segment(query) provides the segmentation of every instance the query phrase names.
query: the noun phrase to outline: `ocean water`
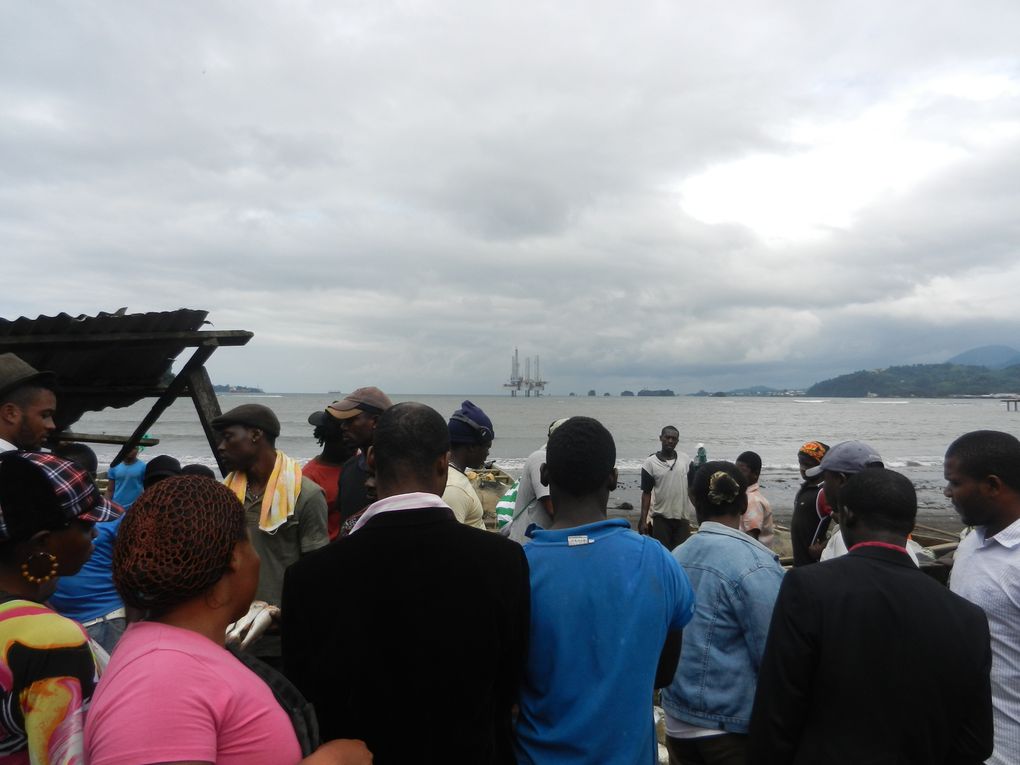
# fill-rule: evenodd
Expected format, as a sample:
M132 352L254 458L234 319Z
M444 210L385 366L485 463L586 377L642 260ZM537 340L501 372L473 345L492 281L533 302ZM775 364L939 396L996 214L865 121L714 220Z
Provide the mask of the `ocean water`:
M946 447L958 434L977 429L1020 430L1020 413L1007 413L1001 401L982 399L865 399L578 397L513 398L507 395L476 395L468 397L492 418L496 436L490 457L511 475L518 475L526 457L544 443L548 424L561 417L583 415L598 418L612 433L616 442L621 485L610 502L626 501L639 507L638 477L642 460L659 447L658 434L664 425L675 425L680 431L680 449L693 457L699 442L705 445L709 459L733 459L744 450L758 451L763 460L762 491L771 501L779 521L788 518L800 480L796 459L798 447L807 440L819 439L831 445L847 439L861 439L873 444L888 466L906 474L917 487L922 516L950 521L956 514L942 494L942 460ZM261 403L275 410L283 429L277 447L303 462L319 452L306 417L336 398L325 394L231 395L219 396L223 411L244 403ZM161 442L141 455L170 454L183 461L216 466L190 400L179 400L165 412L149 433ZM74 426L76 431L128 435L151 406L152 400L121 409L88 414ZM393 401L421 401L448 417L466 397L459 395L394 395ZM96 451L104 468L117 452L114 446L96 445Z

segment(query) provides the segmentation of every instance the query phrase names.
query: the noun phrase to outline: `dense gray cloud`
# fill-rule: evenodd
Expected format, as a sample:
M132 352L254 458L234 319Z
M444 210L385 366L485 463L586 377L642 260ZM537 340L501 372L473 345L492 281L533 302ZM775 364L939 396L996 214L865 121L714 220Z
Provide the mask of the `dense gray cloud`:
M1020 250L1020 6L1013 2L792 2L774 8L750 1L734 3L519 2L7 3L0 10L0 246L4 254L4 316L194 307L207 309L217 328L254 330L249 347L218 352L210 366L215 380L287 391L345 389L368 383L403 392L496 392L508 373L511 352L540 356L553 392L671 387L683 391L763 384L798 387L854 369L942 360L977 344L1019 342Z

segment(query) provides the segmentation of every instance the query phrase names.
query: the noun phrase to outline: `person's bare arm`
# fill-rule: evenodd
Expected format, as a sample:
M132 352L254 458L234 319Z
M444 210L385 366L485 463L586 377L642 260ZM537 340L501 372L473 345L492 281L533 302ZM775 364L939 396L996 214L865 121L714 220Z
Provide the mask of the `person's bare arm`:
M298 765L371 765L374 758L362 740L337 739L324 743L312 754L302 759ZM193 761L170 763L152 763L149 765L214 765L214 763Z
M641 513L637 531L641 534L650 534L651 530L648 520L648 516L651 502L651 492L643 492L641 496Z
M674 630L667 633L666 639L657 665L655 677L654 688L658 689L670 685L675 675L682 648L682 630Z
M363 741L351 739L336 739L323 744L311 755L300 761L300 765L370 765L373 761L373 756Z

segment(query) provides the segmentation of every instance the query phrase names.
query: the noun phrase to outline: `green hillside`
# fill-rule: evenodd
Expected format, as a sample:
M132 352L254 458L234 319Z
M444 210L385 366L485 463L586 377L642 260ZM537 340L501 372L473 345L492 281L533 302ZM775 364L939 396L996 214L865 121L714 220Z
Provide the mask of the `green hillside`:
M882 370L860 371L819 382L809 388L805 394L811 396L844 397L864 397L871 394L883 397L943 397L965 395L984 395L1003 392L1020 391L1020 364L1003 369L945 363L890 367Z

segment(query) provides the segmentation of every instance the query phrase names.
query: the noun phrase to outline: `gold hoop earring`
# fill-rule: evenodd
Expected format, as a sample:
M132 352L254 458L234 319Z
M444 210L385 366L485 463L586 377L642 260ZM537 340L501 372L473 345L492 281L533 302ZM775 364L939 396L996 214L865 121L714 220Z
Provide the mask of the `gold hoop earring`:
M21 564L21 573L23 578L32 584L41 584L49 581L57 575L59 567L56 556L48 552L38 551L31 554L26 561ZM44 574L40 572L40 566L37 561L42 562L42 565L48 567L48 571Z

